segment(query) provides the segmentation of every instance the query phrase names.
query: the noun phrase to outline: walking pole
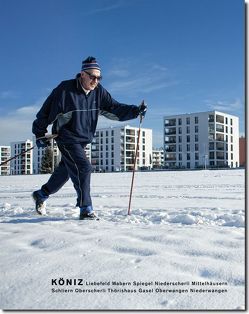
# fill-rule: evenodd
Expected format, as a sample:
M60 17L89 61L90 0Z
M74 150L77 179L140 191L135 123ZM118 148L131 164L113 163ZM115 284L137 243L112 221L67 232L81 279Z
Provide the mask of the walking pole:
M5 164L18 157L23 155L29 151L33 150L35 146L32 146L32 147L24 151L23 151L20 153L1 163L0 166L4 165Z
M27 149L28 150L23 151L20 153L1 163L0 166L1 166L11 161L12 160L17 158L18 157L23 155L28 152L32 150L37 146L35 145L33 146L32 147ZM50 140L51 139L53 139L58 136L57 134L53 134L51 135L47 135L42 137L36 138L39 139L46 138Z
M133 190L134 177L135 173L136 164L138 152L139 143L140 139L140 134L142 122L143 117L140 113L139 131L138 129L138 133L137 142L135 153L134 163L133 168L132 179L130 193L129 202L128 211L128 215L130 215L131 203L132 194Z

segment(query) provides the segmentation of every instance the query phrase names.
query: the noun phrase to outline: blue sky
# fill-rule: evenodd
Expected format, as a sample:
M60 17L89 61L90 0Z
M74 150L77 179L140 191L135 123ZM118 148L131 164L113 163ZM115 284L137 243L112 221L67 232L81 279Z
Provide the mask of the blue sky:
M0 0L0 36L1 40L0 77L0 145L6 145L13 141L31 138L31 126L37 112L50 91L63 80L72 78L80 71L81 61L90 55L96 56L102 68L103 85L117 100L130 104L139 104L143 98L150 106L142 127L153 128L153 146L160 147L163 143L163 116L173 114L214 110L214 109L240 116L240 133L244 133L244 2L240 0L65 0L45 0L41 1L27 0ZM101 119L99 126L115 125L111 120ZM138 120L130 120L128 124L138 126Z

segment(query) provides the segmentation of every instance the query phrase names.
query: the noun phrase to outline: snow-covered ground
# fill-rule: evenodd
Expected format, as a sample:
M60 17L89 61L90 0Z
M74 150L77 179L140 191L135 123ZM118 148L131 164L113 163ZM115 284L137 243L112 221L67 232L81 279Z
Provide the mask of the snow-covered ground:
M132 205L131 216L127 216L127 210L131 179L131 173L92 174L92 194L95 210L101 221L78 221L78 210L75 206L75 192L70 181L56 194L51 196L47 204L48 216L43 217L36 215L30 194L48 179L48 175L0 177L0 204L1 240L0 264L1 274L0 297L0 307L4 309L186 309L244 309L244 288L244 232L244 170L198 171L166 172L148 172L136 173Z

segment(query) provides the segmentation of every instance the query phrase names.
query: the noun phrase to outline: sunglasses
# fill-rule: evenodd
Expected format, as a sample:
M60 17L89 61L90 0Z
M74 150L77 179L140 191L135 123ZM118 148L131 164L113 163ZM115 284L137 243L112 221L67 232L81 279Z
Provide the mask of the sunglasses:
M95 81L93 80L101 81L102 77L103 76L97 76L93 75L90 73L86 71L84 71L87 75L88 73L88 75L90 79L90 80Z

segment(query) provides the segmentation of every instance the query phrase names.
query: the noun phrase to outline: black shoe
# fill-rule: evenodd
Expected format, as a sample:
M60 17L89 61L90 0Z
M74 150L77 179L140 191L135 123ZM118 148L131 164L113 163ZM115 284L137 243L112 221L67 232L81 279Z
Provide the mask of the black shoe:
M46 199L42 197L40 190L37 191L34 191L32 194L32 196L35 202L35 208L38 214L41 215L46 215L46 202L47 196Z
M94 212L89 213L87 212L82 212L84 213L80 213L79 220L99 220L99 219L95 214Z

